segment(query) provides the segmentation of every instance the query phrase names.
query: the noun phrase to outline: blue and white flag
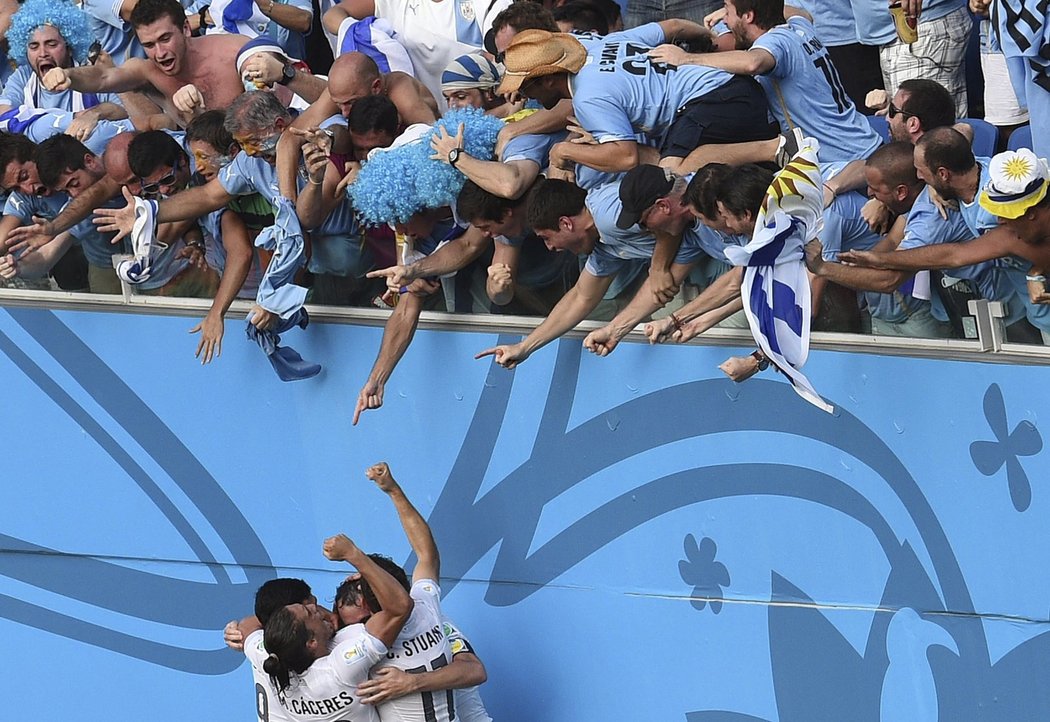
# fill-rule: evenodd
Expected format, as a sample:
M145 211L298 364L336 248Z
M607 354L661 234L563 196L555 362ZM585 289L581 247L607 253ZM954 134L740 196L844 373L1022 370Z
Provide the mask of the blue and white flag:
M214 28L208 29L210 34L223 33L240 34L250 38L256 37L265 33L270 20L253 0L214 0L209 7L209 12L215 24Z
M154 263L161 253L168 248L167 244L157 241L155 237L157 202L138 198L133 200L135 211L135 217L130 235L133 250L131 258L126 258L117 264L116 273L120 279L130 284L138 284L148 281L152 274Z
M726 246L726 255L734 265L746 266L741 292L745 312L755 340L764 354L789 379L799 396L830 413L834 408L820 397L801 370L808 357L811 319L811 291L806 269L804 247L807 242L815 238L823 226L823 185L817 158L819 145L815 139L806 138L801 149L786 167L775 176L760 210L752 239L744 246Z
M370 16L361 20L350 17L345 18L339 27L336 57L351 52L362 52L374 60L382 73L398 71L415 76L414 67L407 51L400 41L397 32L387 20Z

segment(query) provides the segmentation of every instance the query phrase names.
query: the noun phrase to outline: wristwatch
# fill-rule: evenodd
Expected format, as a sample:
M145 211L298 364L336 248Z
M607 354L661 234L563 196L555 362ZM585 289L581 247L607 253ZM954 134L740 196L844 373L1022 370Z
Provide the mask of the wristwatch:
M459 159L462 149L457 147L450 150L447 157L448 162L450 166L455 167Z
M277 82L282 85L286 85L295 79L296 73L295 67L291 63L287 63L283 66L281 79L280 77Z

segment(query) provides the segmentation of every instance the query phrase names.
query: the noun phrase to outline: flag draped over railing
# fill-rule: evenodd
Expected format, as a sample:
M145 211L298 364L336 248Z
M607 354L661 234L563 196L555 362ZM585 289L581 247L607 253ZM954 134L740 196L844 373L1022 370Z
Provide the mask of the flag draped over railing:
M830 413L834 408L822 399L801 370L808 357L810 338L811 304L810 285L804 261L804 245L817 236L823 225L823 184L817 162L818 142L807 137L798 153L774 178L758 215L752 239L744 246L726 246L726 255L733 264L746 267L741 289L744 308L752 333L762 352L789 379L799 396Z

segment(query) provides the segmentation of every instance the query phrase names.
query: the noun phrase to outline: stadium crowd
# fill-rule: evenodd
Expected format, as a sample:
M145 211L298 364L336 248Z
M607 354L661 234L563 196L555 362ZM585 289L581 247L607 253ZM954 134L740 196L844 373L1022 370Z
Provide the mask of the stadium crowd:
M384 389L425 310L541 316L543 321L521 341L481 351L509 369L588 318L606 323L586 336L583 346L603 357L640 323L652 343L687 341L715 325L752 329L761 307L792 328L930 338L963 337L971 298L1003 302L1009 338L1038 344L1050 339L1050 196L1050 22L1044 0L837 0L681 2L590 0L347 0L328 6L304 0L116 0L1 0L0 27L9 59L0 100L0 173L5 196L0 227L0 278L16 288L212 298L195 351L205 364L221 352L226 313L236 298L255 301L247 324L284 379L306 378L319 368L277 348L277 334L308 322L304 303L391 309L373 368L360 391L354 418L382 405ZM411 578L387 558L364 554L344 535L326 540L324 555L356 567L326 611L301 579L276 579L260 588L254 615L228 626L225 638L252 661L260 719L451 720L488 720L475 689L486 671L460 630L440 612L439 557L429 528L381 463L366 473L392 501L418 560ZM750 244L764 232L771 205L786 209L808 182L822 208L798 255L813 318L793 318L795 286L748 284L744 274L769 252ZM723 366L738 381L770 365L770 355L761 351Z
M583 341L588 350L606 356L639 323L652 342L685 342L713 326L748 327L739 249L753 238L776 172L807 148L816 151L824 206L821 231L805 247L814 330L935 338L962 337L970 299L1001 301L1010 340L1038 343L1050 338L1049 258L1050 26L1044 3L1027 0L798 0L798 8L776 0L670 3L577 0L561 3L500 0L345 0L329 7L304 0L221 0L184 6L177 0L83 1L3 2L0 23L10 60L0 101L0 171L6 196L0 227L0 275L9 286L113 294L128 283L135 293L214 299L198 331L197 354L206 364L221 352L225 314L235 298L255 300L248 323L284 379L305 378L320 368L274 352L276 334L309 321L303 303L392 308L373 368L360 391L355 416L382 405L385 384L410 343L422 310L543 316L545 320L521 342L482 351L509 369L586 318L606 322ZM726 373L740 380L768 365L768 353L727 361Z

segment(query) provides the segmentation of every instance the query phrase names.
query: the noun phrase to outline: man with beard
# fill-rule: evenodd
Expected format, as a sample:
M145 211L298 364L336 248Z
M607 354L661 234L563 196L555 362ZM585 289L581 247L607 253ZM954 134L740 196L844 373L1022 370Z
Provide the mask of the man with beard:
M52 0L29 0L14 16L6 36L10 46L10 54L20 65L6 83L0 101L0 113L23 109L54 109L72 112L77 115L65 132L82 139L92 131L99 120L114 120L127 118L127 114L114 94L83 93L67 89L54 92L42 81L49 71L73 69L75 62L84 62L87 56L90 37L86 15L70 5Z
M193 38L184 11L178 0L140 0L129 18L149 60L131 58L119 67L88 66L75 68L54 67L43 76L42 83L50 91L61 91L71 89L83 92L121 92L141 90L162 107L168 115L184 126L193 116L206 109L226 107L245 90L236 66L236 56L248 38L238 35L225 34Z

